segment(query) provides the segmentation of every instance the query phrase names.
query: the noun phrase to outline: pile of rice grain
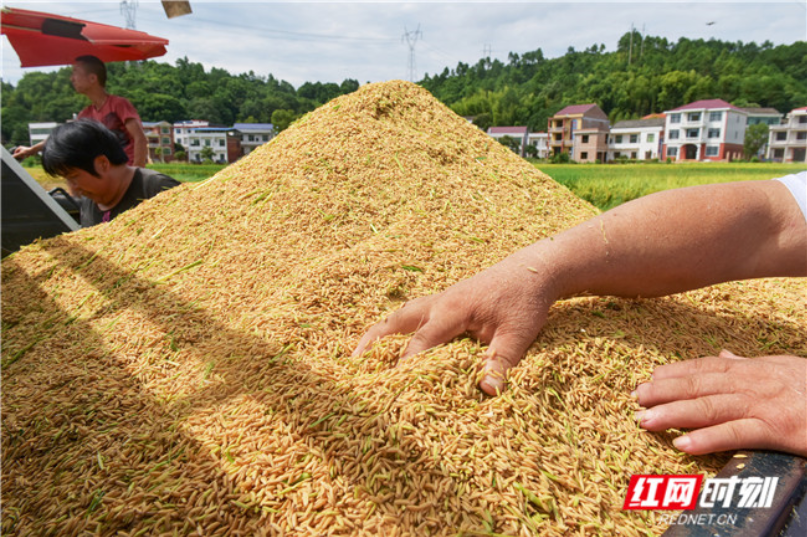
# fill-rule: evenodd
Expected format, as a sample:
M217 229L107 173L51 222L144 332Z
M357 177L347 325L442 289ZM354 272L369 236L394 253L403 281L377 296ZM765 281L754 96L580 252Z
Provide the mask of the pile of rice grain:
M355 360L349 354L366 328L408 299L437 291L498 261L517 248L591 217L596 211L410 83L370 84L309 114L270 143L205 182L173 189L104 225L33 244L3 261L2 534L198 535L643 535L662 531L655 513L620 511L630 474L716 472L727 457L689 457L671 447L672 434L645 433L635 424L629 392L659 364L730 348L738 354L807 353L804 285L790 280L765 280L724 285L665 299L643 301L579 298L554 306L548 325L512 376L506 393L493 399L478 391L474 371L483 351L475 341L461 339L400 364L397 358L407 339L394 336Z

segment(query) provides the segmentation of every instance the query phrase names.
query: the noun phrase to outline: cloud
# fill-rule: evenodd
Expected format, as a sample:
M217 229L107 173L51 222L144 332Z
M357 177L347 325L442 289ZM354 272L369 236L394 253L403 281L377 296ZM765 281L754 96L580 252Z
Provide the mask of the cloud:
M340 82L348 77L363 82L407 77L409 48L402 40L405 28L413 30L420 25L423 38L414 46L418 77L437 73L460 62L475 64L489 46L492 57L507 61L508 52L522 53L541 48L547 58L561 56L570 47L580 50L601 42L609 50L615 50L618 39L633 26L638 30L676 42L680 37L780 44L806 39L807 6L798 2L709 2L519 2L322 2L318 3L250 1L236 2L191 0L194 14L168 20L157 0L141 0L137 12L137 29L170 39L167 55L156 60L172 63L183 56L208 68L217 67L236 73L252 71L261 76L271 75L298 86L307 81ZM24 8L57 13L114 25L125 25L117 0L104 2L43 2L27 0ZM4 38L3 49L3 79L13 83L23 75L17 59Z

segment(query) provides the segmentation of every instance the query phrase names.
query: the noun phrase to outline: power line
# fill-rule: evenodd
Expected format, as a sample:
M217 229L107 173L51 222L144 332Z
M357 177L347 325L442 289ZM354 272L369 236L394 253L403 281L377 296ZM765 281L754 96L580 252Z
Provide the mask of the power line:
M415 50L415 46L418 40L422 38L422 33L420 30L420 25L418 25L417 29L411 32L406 29L402 37L402 42L406 40L410 50L408 65L409 75L409 80L414 83L415 79L416 65Z
M126 21L126 29L135 29L136 27L135 19L138 6L139 2L138 0L121 0L120 5L120 12L124 17Z

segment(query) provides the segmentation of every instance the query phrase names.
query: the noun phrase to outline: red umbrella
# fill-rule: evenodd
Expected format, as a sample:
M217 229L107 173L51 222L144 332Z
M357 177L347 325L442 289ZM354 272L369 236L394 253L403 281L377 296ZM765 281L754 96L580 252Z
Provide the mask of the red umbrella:
M3 8L0 12L0 32L6 35L20 58L22 67L30 67L72 64L77 57L84 55L93 55L105 62L142 60L148 58L165 55L168 40L137 31L57 15L14 8Z

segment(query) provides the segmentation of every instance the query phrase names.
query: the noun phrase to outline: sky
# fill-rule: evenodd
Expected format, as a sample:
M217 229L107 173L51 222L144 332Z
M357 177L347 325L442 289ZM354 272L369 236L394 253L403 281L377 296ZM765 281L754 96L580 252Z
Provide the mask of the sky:
M310 2L191 0L192 14L168 20L159 0L139 0L135 18L136 29L170 40L167 54L154 60L172 64L184 57L209 69L217 66L234 74L250 72L264 77L270 74L297 87L306 82L341 82L349 77L362 83L396 79L410 79L410 58L413 49L415 80L455 67L458 62L473 64L486 55L507 62L510 51L520 54L541 48L546 58L560 57L571 47L580 50L604 43L607 52L615 50L619 38L633 27L639 32L676 41L681 37L778 44L807 41L807 0L784 0L763 2L704 0L697 2L647 0L639 2L569 1L431 2ZM117 26L127 25L118 0L48 2L37 0L2 0L4 6L54 13ZM19 59L6 38L2 38L2 79L15 85L25 72L58 68L20 68Z

